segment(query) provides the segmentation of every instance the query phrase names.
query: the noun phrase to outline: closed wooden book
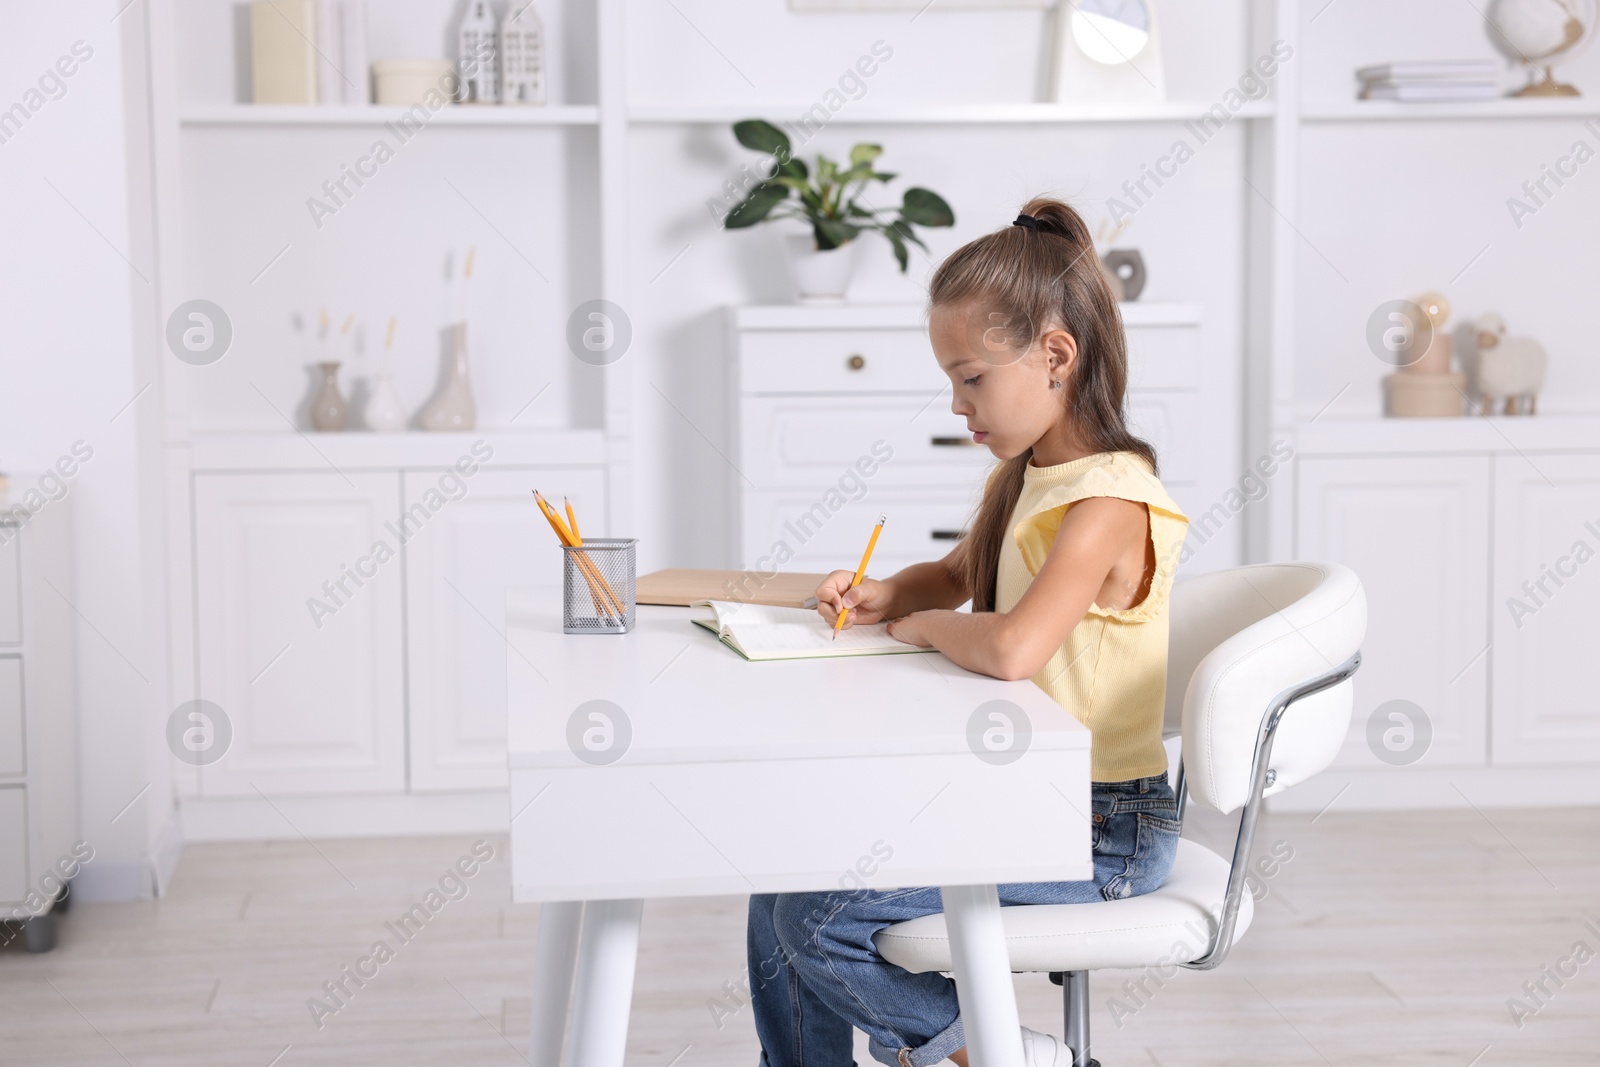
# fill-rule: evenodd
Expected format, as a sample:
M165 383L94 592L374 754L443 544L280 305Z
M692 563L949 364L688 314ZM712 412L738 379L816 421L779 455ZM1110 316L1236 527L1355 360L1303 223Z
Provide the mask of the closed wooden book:
M698 600L707 599L803 608L815 608L815 591L826 575L822 573L780 573L768 575L753 571L675 568L661 570L639 576L636 582L636 602L640 604L687 606Z

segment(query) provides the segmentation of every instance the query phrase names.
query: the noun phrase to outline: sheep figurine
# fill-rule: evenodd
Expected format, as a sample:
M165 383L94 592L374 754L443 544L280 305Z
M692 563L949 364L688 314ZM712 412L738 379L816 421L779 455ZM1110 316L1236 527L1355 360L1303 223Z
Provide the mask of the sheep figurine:
M1479 414L1489 415L1502 413L1496 409L1503 401L1503 415L1535 414L1537 395L1544 383L1549 358L1542 345L1532 338L1508 336L1508 329L1502 316L1489 312L1457 327L1454 339L1455 352L1468 376Z

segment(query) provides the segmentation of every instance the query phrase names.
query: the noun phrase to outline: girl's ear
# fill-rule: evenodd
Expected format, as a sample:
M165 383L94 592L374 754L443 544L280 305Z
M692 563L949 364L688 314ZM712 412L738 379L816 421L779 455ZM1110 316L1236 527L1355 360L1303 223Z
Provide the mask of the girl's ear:
M1078 355L1078 345L1073 335L1064 329L1056 328L1047 331L1041 339L1048 361L1048 368L1052 376L1063 380L1070 376L1075 368Z

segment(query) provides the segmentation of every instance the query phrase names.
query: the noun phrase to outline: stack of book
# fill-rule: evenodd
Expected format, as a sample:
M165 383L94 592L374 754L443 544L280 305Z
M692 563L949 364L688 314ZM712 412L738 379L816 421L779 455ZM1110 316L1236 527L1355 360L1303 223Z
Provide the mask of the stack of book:
M1492 99L1500 96L1496 81L1497 63L1491 59L1477 60L1415 61L1386 63L1362 68L1355 73L1361 84L1359 99L1419 102L1472 101Z

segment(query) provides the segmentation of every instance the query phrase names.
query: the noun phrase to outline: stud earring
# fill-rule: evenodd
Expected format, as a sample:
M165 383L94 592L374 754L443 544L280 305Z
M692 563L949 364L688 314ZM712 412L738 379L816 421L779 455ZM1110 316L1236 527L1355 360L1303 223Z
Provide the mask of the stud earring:
M1061 381L1056 379L1051 379L1050 386L1051 389L1056 389L1061 387Z

